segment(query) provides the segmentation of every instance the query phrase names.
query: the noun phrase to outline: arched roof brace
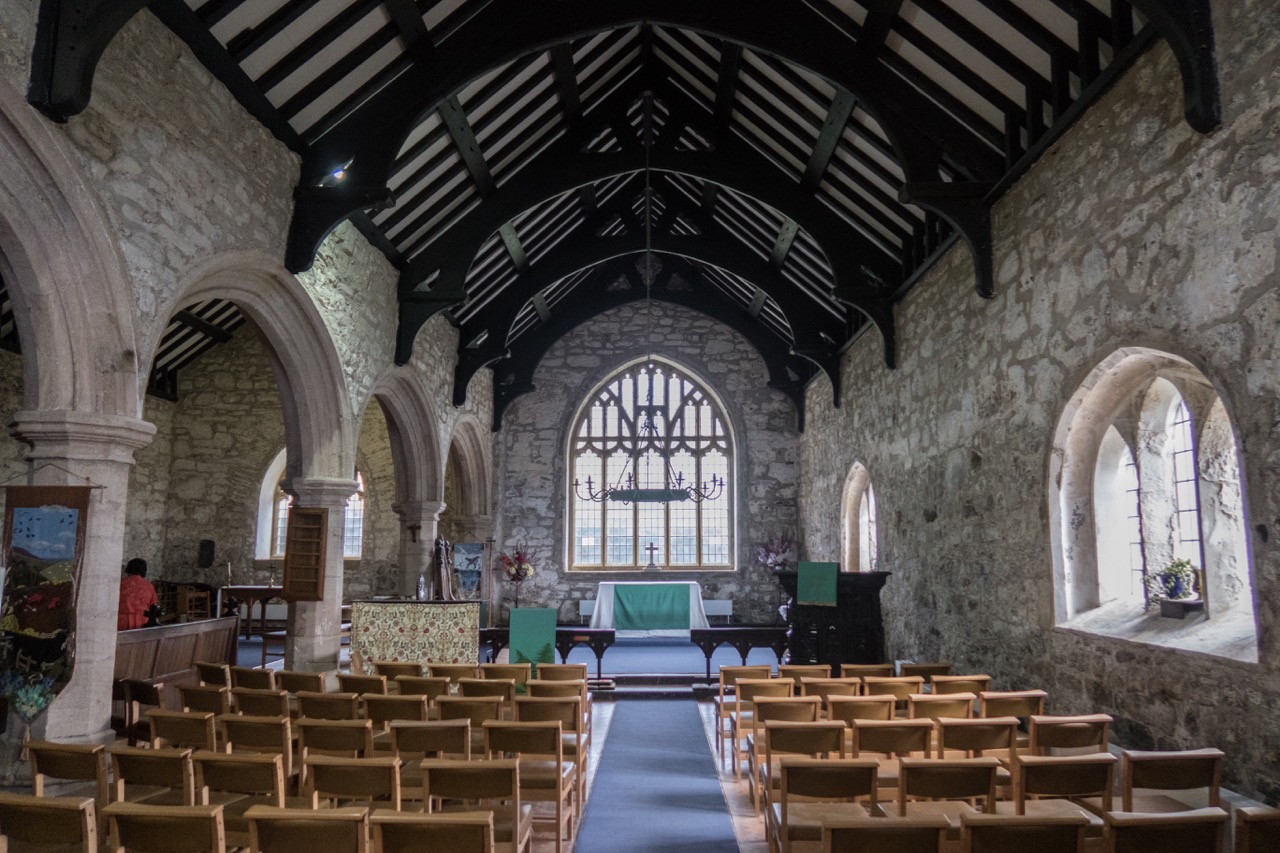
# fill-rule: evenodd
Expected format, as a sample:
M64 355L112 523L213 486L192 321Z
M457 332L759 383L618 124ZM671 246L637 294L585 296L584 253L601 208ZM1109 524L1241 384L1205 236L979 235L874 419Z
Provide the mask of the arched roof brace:
M1217 129L1222 123L1222 108L1210 0L1130 0L1151 21L1171 48L1178 62L1182 79L1184 96L1184 114L1189 126L1206 135Z

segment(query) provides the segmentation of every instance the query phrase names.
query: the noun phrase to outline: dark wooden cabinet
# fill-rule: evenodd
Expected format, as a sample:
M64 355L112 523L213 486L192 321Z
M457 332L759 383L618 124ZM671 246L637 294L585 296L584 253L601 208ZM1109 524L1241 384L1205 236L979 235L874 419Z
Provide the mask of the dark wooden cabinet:
M318 601L323 599L323 592L328 522L328 509L293 507L289 511L284 565L283 591L281 597L288 601Z
M790 632L788 648L791 663L831 664L836 674L841 663L871 664L885 662L886 656L883 622L880 605L880 591L890 574L886 572L841 572L837 577L837 603L835 607L794 604L797 587L797 573L793 571L779 571L774 574L791 601L788 617Z

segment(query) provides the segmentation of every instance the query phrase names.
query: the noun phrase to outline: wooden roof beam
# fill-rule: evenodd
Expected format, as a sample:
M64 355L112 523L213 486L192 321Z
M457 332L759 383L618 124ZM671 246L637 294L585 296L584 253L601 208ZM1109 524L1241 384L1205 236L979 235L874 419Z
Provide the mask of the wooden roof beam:
M481 149L465 113L456 96L450 96L439 107L440 117L467 170L482 196L488 195L495 187L495 183Z

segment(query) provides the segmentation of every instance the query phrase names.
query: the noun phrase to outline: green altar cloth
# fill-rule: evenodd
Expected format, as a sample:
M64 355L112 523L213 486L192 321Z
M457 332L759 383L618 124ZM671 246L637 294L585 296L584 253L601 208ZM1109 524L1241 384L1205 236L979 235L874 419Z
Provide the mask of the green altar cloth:
M644 583L618 585L614 591L614 627L618 630L650 630L667 629L688 630L690 626L690 586L683 584Z

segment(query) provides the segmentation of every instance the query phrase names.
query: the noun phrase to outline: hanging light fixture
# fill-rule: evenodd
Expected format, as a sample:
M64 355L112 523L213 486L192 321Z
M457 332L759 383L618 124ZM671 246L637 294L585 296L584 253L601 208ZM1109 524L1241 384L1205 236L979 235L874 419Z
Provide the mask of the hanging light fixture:
M597 502L658 503L716 500L724 493L725 482L723 477L713 475L710 480L699 483L685 483L683 473L674 470L667 447L661 442L654 416L656 409L653 403L653 381L651 376L632 452L615 485L596 489L591 477L587 478L584 491L579 479L574 481L575 492L579 499ZM651 288L654 280L652 245L653 192L651 181L649 150L652 144L652 122L653 94L645 91L642 133L642 144L645 150L644 183L644 217L645 239L644 265L641 274L645 287L646 312L650 333L652 328ZM663 463L663 487L645 487L636 482L635 471L639 464L639 448L646 444L660 447L659 454ZM650 465L652 457L646 454L645 465ZM652 482L653 478L646 475L645 482Z

